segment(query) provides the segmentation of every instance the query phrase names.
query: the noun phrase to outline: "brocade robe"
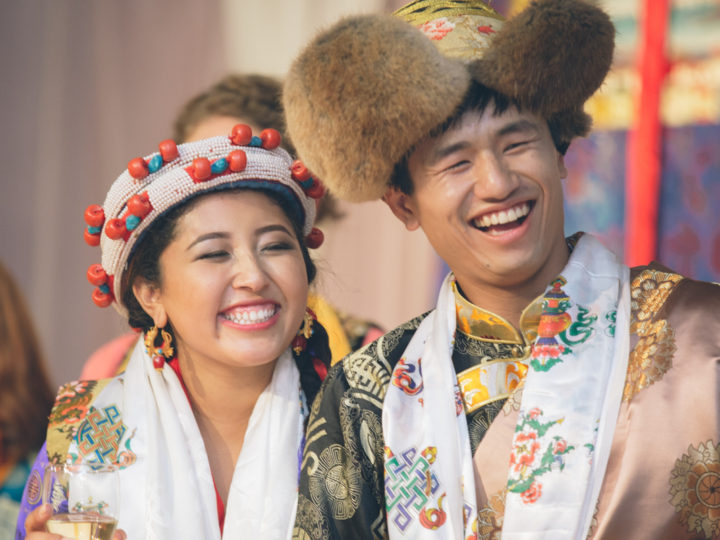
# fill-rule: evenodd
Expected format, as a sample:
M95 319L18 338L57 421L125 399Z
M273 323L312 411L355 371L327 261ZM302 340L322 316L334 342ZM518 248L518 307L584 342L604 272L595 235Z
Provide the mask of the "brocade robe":
M589 539L683 539L720 538L720 285L690 280L657 266L632 269L630 342L631 348L622 404L619 413L610 457ZM385 501L386 478L382 421L383 400L394 368L424 315L407 322L333 367L311 409L302 464L294 538L386 538L386 504L404 505L406 512L413 512L412 493L404 500ZM488 363L502 361L522 379L522 366L536 334L539 312L538 300L524 310L519 331L503 320L476 307L456 294L458 321L453 361L463 397L475 467L478 500L478 539L500 539L511 445L523 384L511 385L505 395L486 391L474 375Z

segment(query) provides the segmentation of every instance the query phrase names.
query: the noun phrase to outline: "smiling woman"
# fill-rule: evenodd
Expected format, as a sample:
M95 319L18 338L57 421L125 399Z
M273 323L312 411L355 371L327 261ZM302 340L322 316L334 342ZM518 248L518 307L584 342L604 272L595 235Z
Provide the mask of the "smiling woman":
M316 394L330 361L326 332L306 307L308 288L317 273L307 248L319 246L323 235L313 227L317 200L325 190L303 165L279 148L279 133L269 129L253 137L249 126L237 125L228 137L217 137L178 146L169 141L160 142L160 153L132 160L111 188L103 206L91 205L86 212L86 241L102 247L102 263L89 268L88 279L97 287L92 298L99 307L112 305L146 336L136 344L125 371L110 380L73 382L61 388L51 415L47 443L35 465L36 485L43 485L43 467L48 461L118 465L122 490L117 524L131 538L215 538L228 537L287 538L295 511L299 462L307 405ZM27 538L42 538L50 512L69 511L63 501L54 496L51 509L40 507L30 484L23 500Z

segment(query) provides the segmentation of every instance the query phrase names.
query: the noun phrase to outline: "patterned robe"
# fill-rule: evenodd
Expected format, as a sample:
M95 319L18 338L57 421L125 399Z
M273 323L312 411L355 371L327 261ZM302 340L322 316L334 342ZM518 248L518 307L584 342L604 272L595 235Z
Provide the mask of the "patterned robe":
M720 285L689 280L657 266L632 269L631 349L624 393L609 461L589 539L679 539L720 538ZM394 479L384 468L384 444L381 418L383 402L393 369L425 314L399 327L344 360L331 370L312 408L307 430L294 538L386 538L386 506L412 513L412 490L392 490ZM453 361L462 391L476 471L479 515L477 539L500 539L511 444L522 388L521 383L506 396L475 404L471 374L484 363L504 359L510 362L527 358L537 325L536 302L524 310L520 331L475 307L475 318L464 316L473 305L457 301L458 322Z

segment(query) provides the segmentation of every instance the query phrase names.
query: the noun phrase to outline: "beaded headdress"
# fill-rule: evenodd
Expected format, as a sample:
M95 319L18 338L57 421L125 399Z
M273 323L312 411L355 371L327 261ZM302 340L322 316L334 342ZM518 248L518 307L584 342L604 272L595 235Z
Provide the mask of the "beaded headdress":
M159 142L159 151L144 157L133 158L111 187L103 205L90 205L85 212L86 229L84 234L86 242L93 246L101 245L102 263L90 266L87 273L88 281L97 287L92 294L93 301L101 308L113 304L121 314L128 315L121 303L122 296L121 285L123 272L127 270L127 263L137 242L158 216L198 195L235 188L269 191L282 199L291 219L300 226L307 247L316 249L323 241L322 232L313 227L316 215L316 202L324 195L324 187L300 161L294 161L286 151L280 147L280 134L274 129L263 130L259 136L253 136L250 126L237 124L229 137L223 136L177 145L171 140Z
M516 104L548 120L558 149L564 152L573 137L587 134L591 121L582 109L584 103L601 84L612 62L615 30L607 14L588 0L535 0L516 16L505 20L480 0L415 0L392 15L364 15L347 17L316 36L293 62L284 83L283 102L289 133L300 157L322 178L332 193L343 199L357 202L381 198L386 192L397 164L420 142L454 114L474 82L507 96Z

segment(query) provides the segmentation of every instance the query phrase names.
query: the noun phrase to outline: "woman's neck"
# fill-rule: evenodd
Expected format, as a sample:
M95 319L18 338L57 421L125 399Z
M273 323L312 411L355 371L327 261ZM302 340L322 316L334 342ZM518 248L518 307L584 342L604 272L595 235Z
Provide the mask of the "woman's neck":
M180 355L179 360L180 369L188 393L192 409L204 442L214 480L223 502L227 503L227 498L236 462L241 452L247 427L256 402L262 392L270 384L276 361L266 365L244 368L219 364L198 366L189 359Z

